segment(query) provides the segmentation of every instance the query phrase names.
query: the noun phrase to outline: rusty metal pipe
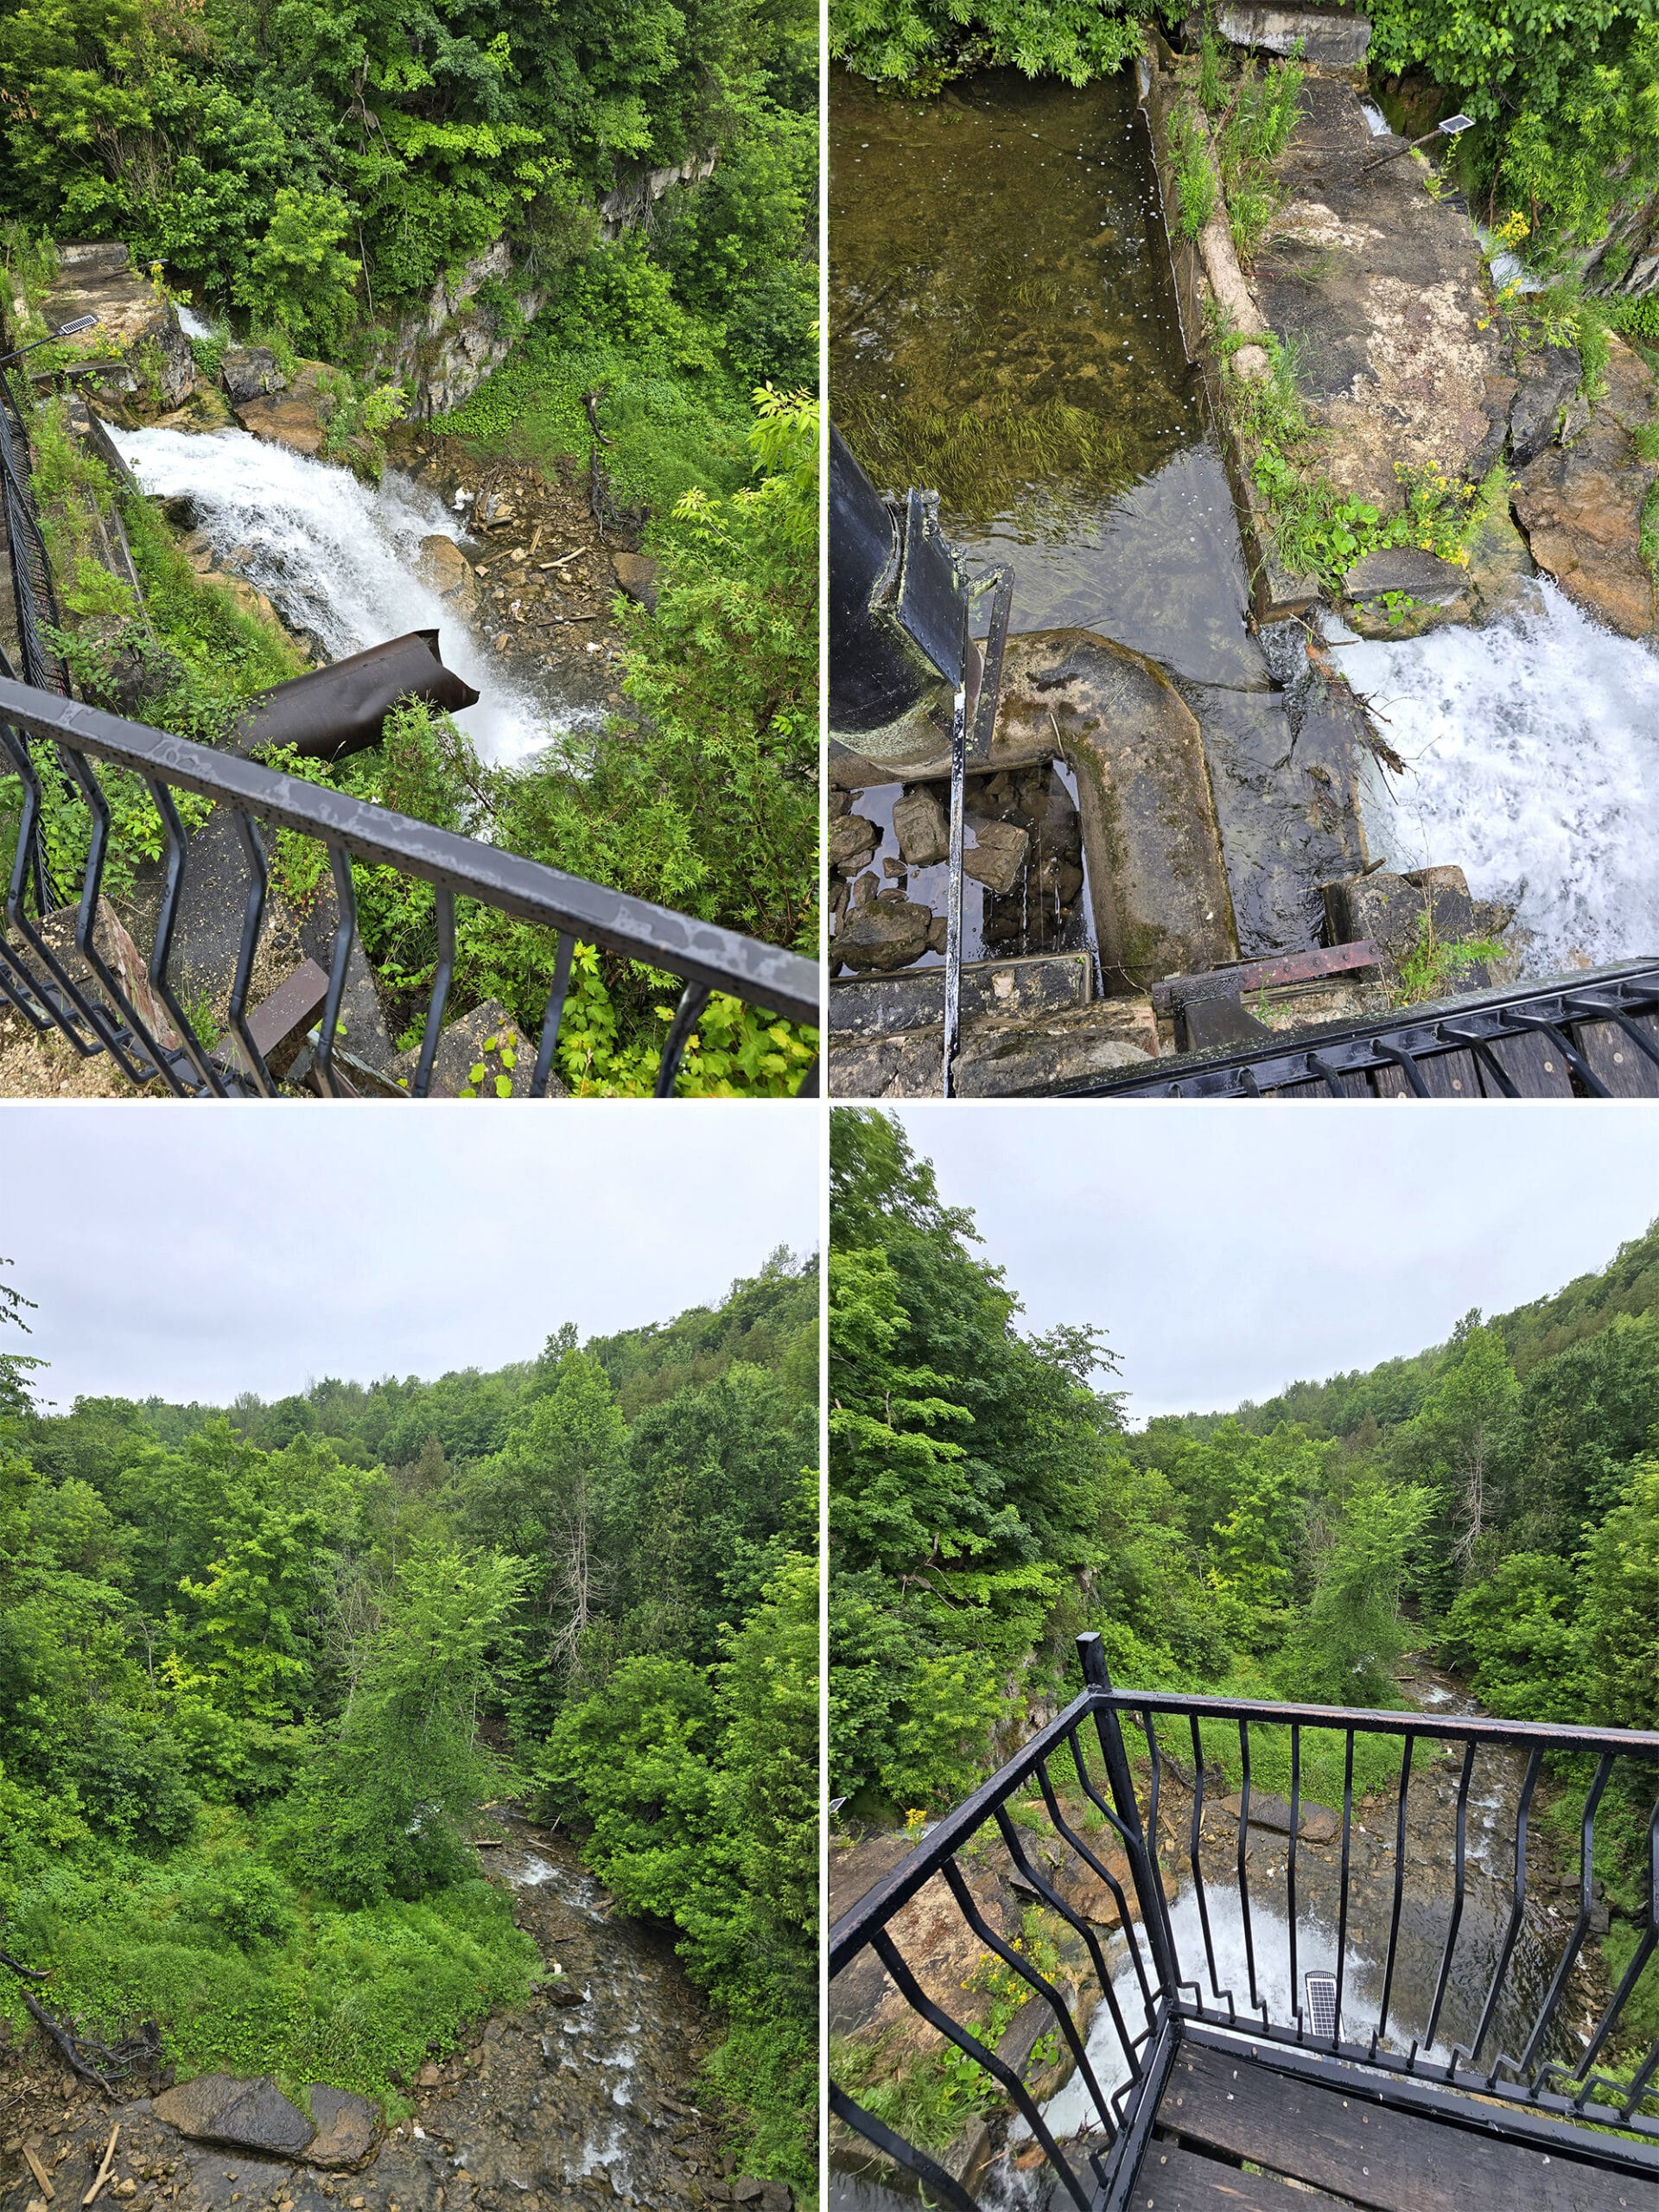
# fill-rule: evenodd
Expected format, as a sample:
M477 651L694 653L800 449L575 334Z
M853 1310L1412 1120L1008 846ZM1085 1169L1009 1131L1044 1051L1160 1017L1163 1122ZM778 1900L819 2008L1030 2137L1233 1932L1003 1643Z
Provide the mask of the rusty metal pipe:
M436 629L410 632L255 695L231 733L231 747L245 758L276 747L289 747L302 757L334 761L379 742L387 715L401 700L412 697L452 713L476 702L480 695L441 660Z

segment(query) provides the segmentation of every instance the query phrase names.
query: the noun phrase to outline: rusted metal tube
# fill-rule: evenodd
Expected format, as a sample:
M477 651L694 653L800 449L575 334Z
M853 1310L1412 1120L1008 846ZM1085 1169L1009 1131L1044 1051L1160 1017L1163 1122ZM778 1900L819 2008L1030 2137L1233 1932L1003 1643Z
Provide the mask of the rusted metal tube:
M480 695L441 661L436 629L410 632L255 695L231 733L231 747L245 758L276 747L290 747L301 756L334 761L379 742L387 715L402 700L411 697L453 712L474 703Z

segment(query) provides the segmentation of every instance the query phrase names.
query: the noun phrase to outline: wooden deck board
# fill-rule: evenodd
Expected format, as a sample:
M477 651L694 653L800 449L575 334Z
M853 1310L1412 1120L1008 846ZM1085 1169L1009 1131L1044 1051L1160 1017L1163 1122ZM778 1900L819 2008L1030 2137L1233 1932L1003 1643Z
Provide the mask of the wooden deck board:
M1156 2116L1158 2127L1195 2151L1249 2162L1377 2212L1659 2212L1659 2183L1618 2176L1572 2158L1379 2105L1285 2075L1241 2056L1189 2045L1178 2052ZM1141 2173L1154 2172L1163 2145L1154 2142L1141 2163ZM1212 2195L1186 2200L1193 2205L1228 2202ZM1142 2204L1138 2177L1129 2204Z
M1270 2174L1248 2174L1235 2166L1197 2155L1172 2142L1154 2141L1145 2156L1128 2199L1130 2212L1344 2212L1343 2202L1321 2190L1299 2188Z

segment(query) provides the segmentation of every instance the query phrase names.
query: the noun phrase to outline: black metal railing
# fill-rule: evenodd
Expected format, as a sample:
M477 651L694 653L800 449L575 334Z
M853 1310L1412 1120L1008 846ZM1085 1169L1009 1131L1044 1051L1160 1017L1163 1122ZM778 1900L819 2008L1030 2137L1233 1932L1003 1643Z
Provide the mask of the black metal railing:
M326 1096L350 1094L336 1062L340 1010L357 930L352 861L384 866L435 887L437 957L411 1096L427 1096L454 964L456 898L463 896L556 933L556 941L530 1093L545 1097L578 940L682 978L683 988L664 1043L654 1087L658 1096L671 1096L689 1038L715 990L793 1022L816 1026L819 1019L818 967L806 958L297 778L0 676L0 766L20 778L23 798L4 913L16 938L0 931L0 991L37 1031L58 1030L82 1057L106 1052L135 1085L158 1078L176 1096L271 1096L276 1085L248 1020L247 999L268 899L264 832L282 828L319 841L328 855L339 911L313 1058L317 1086ZM171 970L173 938L190 866L188 841L174 795L194 792L229 810L247 873L239 948L228 1000L228 1027L240 1050L234 1060L209 1050L193 1025ZM99 899L111 830L111 810L94 769L100 765L137 774L159 812L164 834L163 883L147 981L180 1042L160 1039L97 943ZM41 928L56 899L43 894L42 775L60 775L89 810L89 843L75 906L74 945L103 994L77 980Z
M28 487L31 471L25 428L5 370L0 370L0 509L3 514L22 675L28 683L62 696L70 695L68 671L61 657L48 646L41 630L58 622L48 555ZM3 311L0 311L0 350L10 343Z
M1611 964L1590 973L1464 996L1371 1019L1270 1037L1240 1048L1189 1053L1060 1089L1068 1096L1209 1098L1400 1096L1417 1098L1656 1096L1659 1088L1659 959Z
M1358 2066L1375 2100L1421 2111L1427 2097L1471 2094L1510 2108L1515 2127L1564 2122L1605 2164L1637 2158L1651 2176L1659 2133L1659 2039L1633 2047L1630 1999L1659 1942L1659 1734L1523 1724L1462 1713L1351 1710L1113 1688L1097 1635L1078 1638L1085 1690L839 1919L829 1936L832 2018L838 1980L873 1956L907 2008L981 2070L982 2106L1041 2154L1053 2202L1095 2212L1123 2204L1180 2039L1243 2037L1351 2086ZM953 1908L979 1945L1048 2010L1054 2044L1071 2057L1064 2120L1050 2086L1046 2113L1026 2077L1029 2036L1000 2056L929 1981L929 1956L905 1955L906 1913L926 1889L930 1902L907 1925L937 1929ZM1586 1945L1602 1912L1594 1869L1595 1825L1617 1770L1623 1816L1646 1807L1648 1884L1639 1934L1615 1987L1584 1972ZM831 2081L835 2118L958 2212L975 2212L974 2198L956 2174ZM1535 1833L1546 1776L1557 1833L1571 1804L1578 1849L1570 1921L1542 1901ZM1070 1930L1066 1989L1036 1944L1016 1942L998 1900L1023 1894ZM1324 1776L1340 1778L1340 1806L1313 1808L1305 1781L1313 1731ZM1262 1789L1264 1773L1288 1784L1284 1796ZM1237 1783L1217 1819L1219 1786Z

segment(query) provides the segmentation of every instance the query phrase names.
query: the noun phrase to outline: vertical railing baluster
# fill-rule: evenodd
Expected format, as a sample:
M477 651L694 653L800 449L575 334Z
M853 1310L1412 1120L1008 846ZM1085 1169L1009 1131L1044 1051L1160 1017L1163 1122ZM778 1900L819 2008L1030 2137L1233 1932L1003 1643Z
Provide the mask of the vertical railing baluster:
M338 918L327 988L321 1022L315 1065L319 1086L325 1096L334 1098L340 1095L332 1068L338 1025L356 932L356 910L350 855L343 846L331 842L327 848L337 901Z
M1593 1835L1595 1814L1612 1767L1611 1753L1601 1755L1593 1783L1586 1800L1580 1823L1580 1909L1563 1955L1520 2063L1521 2075L1529 2077L1545 2053L1544 2045L1591 1920L1593 1905Z
M1211 1993L1221 2002L1222 1993L1217 1976L1207 1900L1200 1858L1203 1815L1204 1780L1203 1749L1197 1715L1189 1716L1194 1764L1194 1793L1190 1840L1190 1859Z
M1148 1981L1140 1942L1123 1889L1105 1862L1090 1859L1090 1862L1108 1885L1119 1909L1121 1924L1136 1974L1149 2028L1154 2022L1154 2006L1152 1986ZM1077 1732L1074 1730L1069 1738L1080 1786L1127 1846L1128 1840L1120 1818L1099 1795L1084 1762ZM1065 1834L1078 1849L1085 1848L1067 1829ZM1050 1807L1058 1821L1058 1811Z
M1096 1694L1095 1719L1109 1783L1125 1839L1126 1849L1160 1987L1168 2006L1179 2002L1179 1979L1173 1943L1155 1858L1149 1856L1116 1704L1111 1702L1111 1685L1099 1634L1090 1631L1077 1637L1077 1645L1085 1682ZM1154 1792L1156 1788L1157 1753L1154 1744ZM1155 1798L1149 1817L1155 1821Z
M1478 2065L1480 2052L1491 2029L1503 1982L1525 1914L1527 1837L1530 1806L1540 1775L1542 1752L1535 1747L1530 1754L1517 1804L1512 1908L1490 1987L1470 2049L1471 2062Z
M1582 2058L1580 2071L1586 2079L1659 1940L1659 1801L1650 1814L1648 1839L1649 1882L1646 1928Z
M1248 1871L1249 1819L1251 1792L1251 1764L1248 1723L1242 1716L1239 1720L1242 1777L1237 1843L1237 1878L1241 1900L1243 1927L1251 2008L1260 2013L1265 2026L1269 2011L1258 1991Z
M170 788L155 775L143 779L162 821L167 852L163 890L149 969L149 982L168 1013L186 1055L205 1089L216 1098L226 1096L225 1086L202 1045L168 976L171 941L182 895L187 868L187 837Z
M530 1093L534 1098L544 1098L551 1072L557 1036L569 990L575 940L573 932L560 932L556 943L554 979L543 1017Z
M1290 1993L1298 2043L1303 2039L1303 2007L1298 1977L1296 1868L1300 1822L1300 1725L1291 1724L1291 1783L1289 1846L1286 1868Z
M671 1097L687 1044L713 992L708 986L689 982L684 987L664 1046L654 1086L654 1096L660 1098Z
M410 1095L422 1099L429 1095L433 1065L441 1036L443 1013L453 975L455 954L454 902L453 891L440 885L435 892L435 911L438 943L438 956L428 1007L418 1065Z
M1451 1965L1465 1899L1467 1804L1475 1755L1475 1744L1471 1738L1465 1744L1456 1802L1454 1859L1454 1887L1449 1923L1433 2002L1422 2039L1425 2057L1434 2043L1449 1978ZM1449 2063L1455 2070L1455 2056Z
M1343 1808L1339 1876L1339 1901L1336 1985L1332 2037L1332 2050L1339 2048L1345 1978L1345 1958L1348 1925L1355 1731L1351 1727L1345 1731Z
M75 944L150 1063L150 1068L175 1096L181 1096L184 1089L174 1071L168 1055L141 1016L137 1007L99 950L96 940L96 922L111 819L107 798L90 766L67 747L59 747L60 757L83 794L91 818L88 852L75 931ZM111 1049L123 1071L137 1086L148 1081L150 1075L113 1041Z
M1386 2035L1390 2005L1402 1903L1408 1803L1414 1740L1414 1732L1409 1726L1403 1732L1395 1839L1394 1892L1379 2016L1371 2046L1373 2053Z
M250 887L245 908L237 963L227 1005L227 1025L240 1048L249 1079L263 1096L274 1097L277 1087L246 1019L246 1001L259 941L268 891L268 869L258 823L245 809L231 808L232 823L250 873Z

